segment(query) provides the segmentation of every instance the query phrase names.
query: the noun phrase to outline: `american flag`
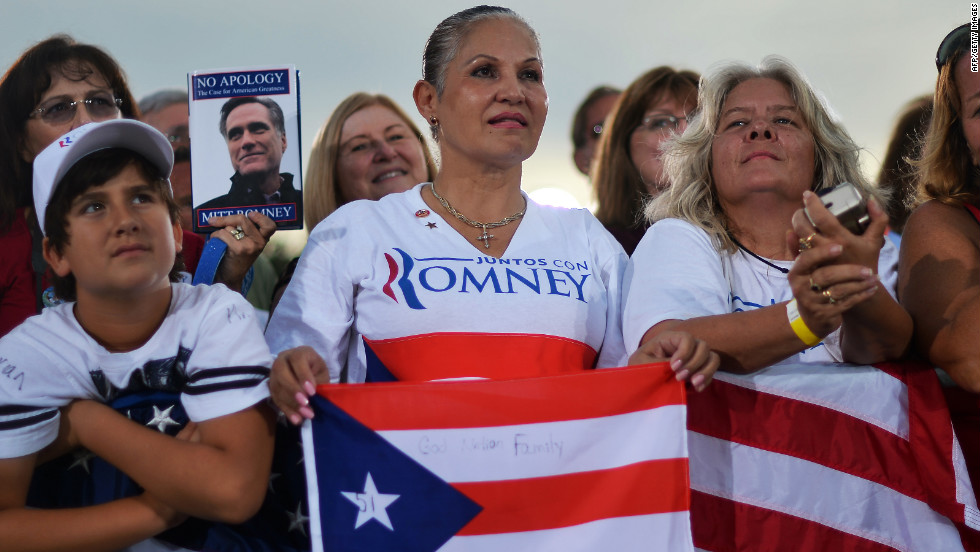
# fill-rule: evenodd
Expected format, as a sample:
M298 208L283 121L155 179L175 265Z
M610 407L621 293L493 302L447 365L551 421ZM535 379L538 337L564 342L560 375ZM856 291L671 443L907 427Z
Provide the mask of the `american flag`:
M313 549L337 551L388 550L496 551L505 550L693 550L690 525L684 390L665 363L644 366L523 379L321 386L313 402L316 417L303 428Z
M934 370L918 362L869 366L797 364L776 365L749 376L718 373L706 392L689 395L689 436L694 542L699 550L721 551L943 551L980 549L980 514Z

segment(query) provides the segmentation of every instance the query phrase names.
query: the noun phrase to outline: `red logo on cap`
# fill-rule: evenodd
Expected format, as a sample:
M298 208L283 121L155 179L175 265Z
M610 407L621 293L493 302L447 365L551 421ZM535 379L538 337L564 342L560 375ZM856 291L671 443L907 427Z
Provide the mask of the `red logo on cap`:
M59 141L59 146L63 148L68 146L72 144L72 142L70 137L71 136L67 137L63 140Z

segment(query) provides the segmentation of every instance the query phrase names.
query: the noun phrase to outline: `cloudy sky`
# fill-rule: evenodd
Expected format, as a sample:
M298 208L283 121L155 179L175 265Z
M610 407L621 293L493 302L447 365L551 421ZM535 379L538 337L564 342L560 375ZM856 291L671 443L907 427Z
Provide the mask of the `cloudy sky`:
M948 31L970 18L970 3L962 0L827 0L819 3L767 0L732 2L658 2L650 0L525 0L503 3L521 13L541 34L550 112L539 147L525 166L524 189L562 188L586 205L590 200L590 188L571 163L570 119L578 103L593 86L604 83L622 87L649 68L665 64L702 71L723 60L758 61L767 54L781 54L796 63L823 94L859 144L866 148L865 169L874 175L897 113L910 98L932 91L935 81L934 57L938 44ZM161 88L185 87L187 71L261 64L295 64L301 73L304 166L315 132L339 101L357 89L388 94L415 116L411 91L421 72L421 53L427 36L441 19L473 4L447 0L387 1L283 0L275 3L252 0L139 2L125 0L16 2L4 0L0 20L0 64L6 69L26 47L54 33L67 32L79 40L101 45L122 63L137 98Z

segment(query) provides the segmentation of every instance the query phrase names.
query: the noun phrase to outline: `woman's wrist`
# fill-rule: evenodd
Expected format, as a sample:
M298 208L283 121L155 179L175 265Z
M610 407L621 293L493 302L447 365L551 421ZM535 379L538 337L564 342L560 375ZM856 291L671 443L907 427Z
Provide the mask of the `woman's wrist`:
M787 317L791 328L799 339L808 347L812 347L820 343L822 339L818 336L808 327L800 314L798 309L797 300L794 298L787 303L786 307Z

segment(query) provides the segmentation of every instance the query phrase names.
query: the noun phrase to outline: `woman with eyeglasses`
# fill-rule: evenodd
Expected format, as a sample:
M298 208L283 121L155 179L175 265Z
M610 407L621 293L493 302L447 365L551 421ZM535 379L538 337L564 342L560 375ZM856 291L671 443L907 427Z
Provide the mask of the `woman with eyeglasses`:
M660 145L674 133L682 133L687 126L687 115L696 109L699 74L664 66L653 69L642 75L629 85L606 120L596 155L593 178L598 204L595 215L623 246L628 255L632 254L648 225L643 221L641 212L644 201L662 192L669 182L663 172Z
M420 183L430 181L436 176L436 165L419 129L396 103L385 95L356 92L339 103L314 140L304 186L304 204L306 224L310 230L340 206L359 199L377 200L390 193L405 191Z
M980 73L971 70L970 25L965 24L952 31L940 45L936 60L938 72L931 123L924 140L917 176L918 206L909 217L903 233L899 269L899 298L915 322L914 345L918 352L947 376L944 390L975 490L980 495L980 319L980 161Z
M39 43L28 50L8 70L0 83L0 166L0 335L4 335L29 316L36 314L50 297L43 293L48 284L44 281L45 265L38 254L32 264L32 252L39 252L41 237L32 209L32 164L35 156L53 141L74 128L88 123L118 118L138 118L138 111L119 65L107 54L95 46L77 43L67 36L55 36Z
M422 182L431 182L436 174L436 166L429 149L419 129L396 103L385 95L356 92L343 100L323 125L314 140L304 183L304 213L305 223L310 232L324 219L340 206L359 199L377 200L391 193L405 191ZM272 311L293 276L298 259L294 259L285 268L273 291Z
M9 68L0 81L0 186L0 337L45 306L58 302L44 275L46 267L40 253L42 237L32 210L32 164L36 155L60 136L81 125L116 118L139 118L140 113L120 67L110 55L96 46L78 43L66 35L57 35L33 45ZM220 263L215 280L239 290L247 271L275 229L271 222L249 234L249 238L240 242L231 236L237 225L252 224L243 214L221 218L226 229L213 233L229 245L228 252ZM185 266L193 268L197 263L205 241L185 228L183 234L184 250L181 256Z

